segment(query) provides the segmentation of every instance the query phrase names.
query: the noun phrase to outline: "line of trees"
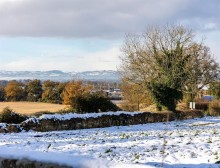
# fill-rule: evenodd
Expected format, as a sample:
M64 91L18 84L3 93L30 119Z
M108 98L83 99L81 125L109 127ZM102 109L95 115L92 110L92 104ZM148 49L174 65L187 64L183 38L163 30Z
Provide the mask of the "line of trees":
M41 101L42 102L57 103L61 104L63 101L62 97L62 93L65 88L66 83L55 82L49 80L42 82L36 79L25 83L14 80L10 81L5 85L7 86L0 86L0 101L26 101L37 102Z
M59 103L57 104L63 103L68 104L68 97L74 94L75 90L80 89L80 87L85 87L85 89L90 91L93 90L93 91L108 90L112 88L118 88L120 87L120 83L114 82L107 82L87 81L83 81L85 82L79 81L60 82L50 81L52 80L41 81L37 79L33 80L29 80L19 81L14 80L10 81L0 81L0 101L26 101L39 102L37 101L52 103ZM70 95L69 92L73 92Z
M104 92L94 92L91 90L95 87L89 84L85 84L81 81L60 82L56 82L48 80L42 82L37 79L24 83L14 80L9 82L4 86L0 85L0 101L21 101L40 102L44 102L69 105L78 112L82 113L85 112L113 111L119 110L117 106L111 102Z

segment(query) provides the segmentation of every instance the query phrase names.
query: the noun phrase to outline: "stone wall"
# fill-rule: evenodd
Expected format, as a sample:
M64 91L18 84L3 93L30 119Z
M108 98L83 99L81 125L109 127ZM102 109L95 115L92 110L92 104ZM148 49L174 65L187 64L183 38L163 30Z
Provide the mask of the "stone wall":
M0 133L8 133L12 132L17 133L22 131L22 129L19 124L7 124L3 127L0 127Z
M205 117L203 112L198 110L193 110L195 111L180 111L176 113L155 113L145 112L133 115L126 114L114 115L102 115L101 117L95 118L92 117L84 119L85 118L73 118L68 120L46 119L42 119L38 121L40 122L35 122L31 120L28 122L23 122L21 125L22 128L27 131L31 130L44 132L45 131L69 130L83 129L92 128L101 128L113 126L123 126L141 124L160 122L163 122L176 120L180 120Z
M4 158L0 157L0 168L72 168L69 166L61 165L54 163L45 163L47 162L34 161L26 159L16 159Z

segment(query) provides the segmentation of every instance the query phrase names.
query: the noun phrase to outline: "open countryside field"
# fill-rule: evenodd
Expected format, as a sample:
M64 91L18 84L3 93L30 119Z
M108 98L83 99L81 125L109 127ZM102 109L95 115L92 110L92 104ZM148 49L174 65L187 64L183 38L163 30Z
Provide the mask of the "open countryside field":
M46 111L55 112L68 108L68 106L66 105L54 104L50 103L34 102L0 102L0 111L1 111L6 107L8 107L16 112L21 114L25 114L27 115L42 111Z

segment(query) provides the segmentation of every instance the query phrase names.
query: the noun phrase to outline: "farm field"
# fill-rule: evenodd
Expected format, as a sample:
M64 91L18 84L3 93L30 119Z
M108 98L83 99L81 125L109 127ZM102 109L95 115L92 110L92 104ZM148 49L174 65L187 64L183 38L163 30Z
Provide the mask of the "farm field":
M35 113L41 111L46 111L55 112L69 107L66 105L54 104L50 103L34 102L0 102L0 111L1 111L6 107L8 107L12 109L16 112L21 114L25 114L27 115Z
M42 132L28 132L5 134L0 134L0 150L4 149L30 151L34 151L55 154L53 153L64 154L74 157L78 156L87 158L91 158L107 160L113 163L122 164L139 164L143 167L160 167L163 162L163 167L203 167L220 167L220 164L214 164L220 160L220 117L207 117L205 118L180 121L175 121L167 123L152 123L140 125L103 128L66 131Z

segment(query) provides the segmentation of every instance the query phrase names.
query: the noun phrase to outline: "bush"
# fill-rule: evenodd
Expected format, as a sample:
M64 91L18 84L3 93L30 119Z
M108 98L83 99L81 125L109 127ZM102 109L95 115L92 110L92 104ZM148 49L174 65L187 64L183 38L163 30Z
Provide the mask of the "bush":
M26 120L27 118L26 116L18 114L14 112L13 111L13 110L7 107L5 108L4 108L0 114L0 122L5 123L11 123L18 124Z
M183 98L183 96L182 92L174 88L172 88L166 84L156 83L152 83L147 86L151 93L153 98L155 101L157 105L157 110L161 111L163 106L167 108L170 111L174 111L176 110L176 106L177 102Z
M122 109L122 110L127 111L134 112L132 111L137 111L138 107L137 109L137 104L125 103L120 106Z
M101 94L97 94L96 93L92 94L88 94L78 97L77 96L76 103L76 107L75 107L77 112L81 113L90 112L101 112L112 111L116 111L120 110L119 108L106 97Z
M0 85L0 101L5 101L5 94L4 87Z
M209 115L214 116L220 116L220 100L215 100L211 102L210 101L209 108Z
M209 107L209 102L196 102L195 105L195 109L207 111Z
M38 111L40 112L36 112L32 114L29 115L32 116L39 117L45 114L56 114L54 112L46 111Z

